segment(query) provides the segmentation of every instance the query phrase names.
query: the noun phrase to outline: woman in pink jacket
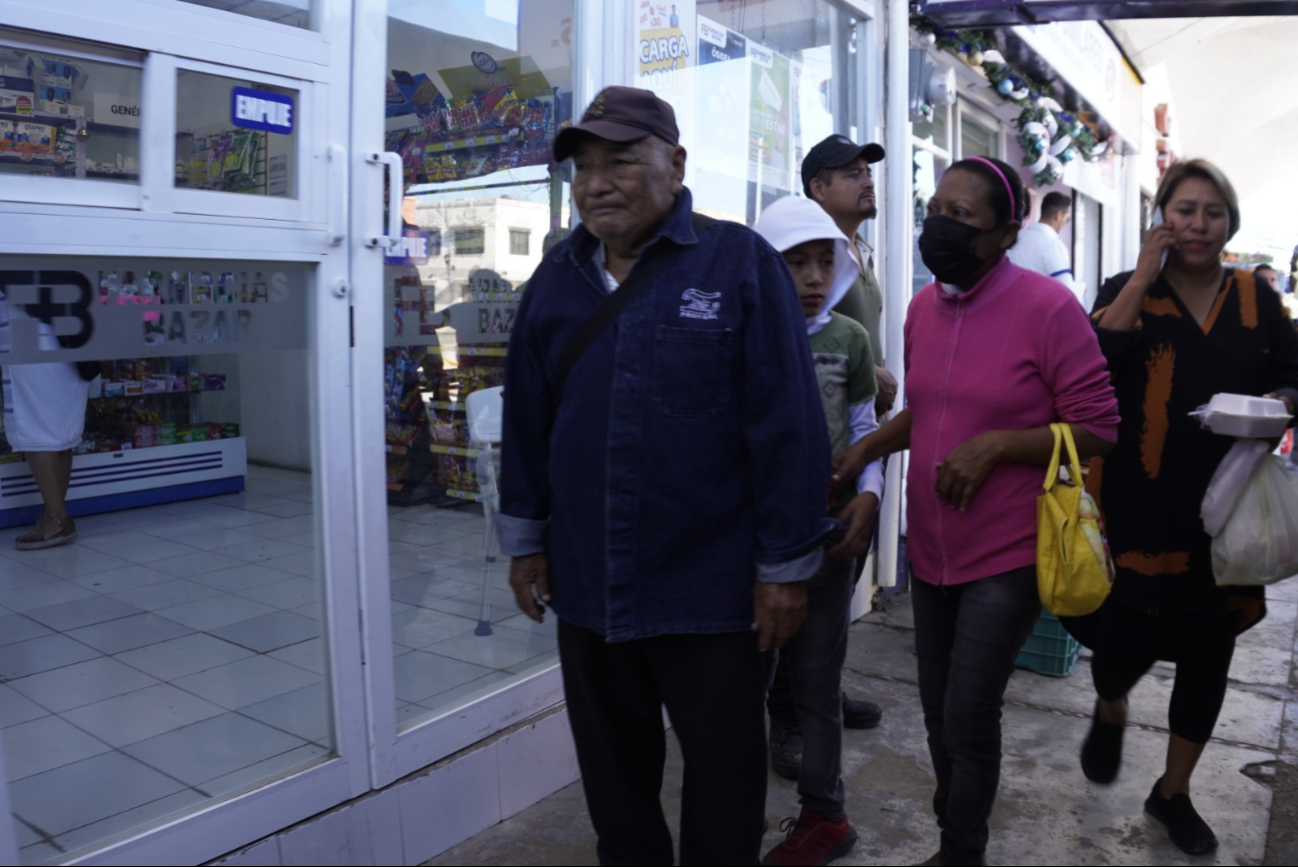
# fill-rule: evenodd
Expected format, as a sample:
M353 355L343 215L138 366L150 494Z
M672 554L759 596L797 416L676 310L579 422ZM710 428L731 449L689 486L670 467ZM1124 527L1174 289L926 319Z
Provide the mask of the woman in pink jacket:
M909 448L907 553L912 566L912 588L921 699L937 785L934 800L942 847L926 864L979 864L984 862L989 816L1000 781L1002 697L1017 655L1041 611L1036 579L1036 501L1053 449L1052 422L1069 422L1082 458L1108 453L1117 435L1117 405L1095 334L1075 297L1059 282L1016 266L1004 256L1013 245L1028 202L1015 170L1000 161L975 157L952 164L930 200L919 246L924 262L937 278L912 299L905 327L906 409L835 462L845 479L856 464Z

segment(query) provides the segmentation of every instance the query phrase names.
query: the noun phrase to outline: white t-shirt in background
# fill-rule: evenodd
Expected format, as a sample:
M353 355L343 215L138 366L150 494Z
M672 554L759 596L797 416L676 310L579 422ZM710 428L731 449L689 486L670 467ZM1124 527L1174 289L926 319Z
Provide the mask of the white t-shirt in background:
M1073 276L1070 252L1057 232L1050 226L1042 222L1036 222L1021 230L1016 245L1007 252L1010 260L1021 267L1052 277L1067 286L1078 299L1079 303L1084 303L1084 287L1079 285Z

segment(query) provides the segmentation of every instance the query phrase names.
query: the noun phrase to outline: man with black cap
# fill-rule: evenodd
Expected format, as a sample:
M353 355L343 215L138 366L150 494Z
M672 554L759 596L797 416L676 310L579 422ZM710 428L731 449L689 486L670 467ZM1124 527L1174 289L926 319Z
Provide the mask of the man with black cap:
M511 335L505 388L499 537L519 607L536 622L553 606L567 705L601 864L671 864L675 853L659 800L666 747L661 709L666 708L685 759L679 864L754 864L760 856L765 807L766 771L763 702L771 649L781 646L806 617L806 581L819 567L822 543L833 525L824 518L829 473L829 441L796 292L781 257L750 229L693 215L691 194L683 184L685 157L671 107L646 90L611 86L598 94L578 123L555 140L555 160L573 159L573 195L583 223L546 256L528 283Z
M834 310L860 323L869 334L878 388L875 405L880 417L891 409L898 388L895 378L885 369L880 329L882 294L873 270L872 249L858 234L863 222L878 215L871 166L885 158L884 148L877 144L858 145L845 136L831 135L812 147L803 160L801 173L806 196L820 205L849 240L861 273ZM784 666L777 667L768 696L767 709L770 717L769 744L772 768L783 777L797 780L804 748L788 674ZM850 698L843 694L843 723L846 728L869 729L879 725L883 710L873 702Z

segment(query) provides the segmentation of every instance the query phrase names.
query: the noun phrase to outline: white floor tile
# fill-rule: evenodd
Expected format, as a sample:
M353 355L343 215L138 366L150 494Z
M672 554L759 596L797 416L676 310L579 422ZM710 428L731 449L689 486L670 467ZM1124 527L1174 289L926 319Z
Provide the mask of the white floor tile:
M90 574L71 579L71 582L103 594L112 594L175 580L174 576L141 565L137 562L127 566ZM133 551L119 551L123 555L130 555Z
M142 762L190 785L199 785L304 745L303 740L236 713L226 713L126 747L122 750Z
M241 560L207 551L200 552L153 562L152 567L179 578L193 578L206 573L242 565Z
M211 634L259 653L265 653L321 636L321 626L319 621L285 610L279 610L272 613L208 630Z
M26 778L109 751L111 747L57 716L47 716L4 729L0 735L4 742L6 771L10 781ZM20 806L15 802L14 809L21 811Z
M11 681L9 686L41 705L57 713L154 685L158 682L155 678L112 658L102 657Z
M417 608L392 616L392 638L396 643L412 648L423 648L449 638L471 632L478 625L475 620L424 608Z
M31 565L6 558L0 558L0 592L12 590L36 584L46 583L50 580L51 574Z
M189 580L229 592L241 592L249 588L285 581L298 576L293 573L278 569L271 568L261 564L242 563L238 565L195 576Z
M7 685L0 685L0 727L8 727L49 715L49 711L17 692Z
M230 594L213 597L162 609L157 612L165 618L179 622L196 630L206 631L235 622L274 612L273 607L260 604L248 599Z
M110 817L185 789L184 785L118 751L111 751L15 782L10 788L13 810L47 832L56 835Z
M0 646L6 645L34 638L52 634L52 630L20 614L9 614L0 616Z
M492 673L491 669L447 657L421 651L414 651L394 658L396 695L400 700L416 703L445 690L477 679Z
M332 751L316 744L307 744L246 766L225 775L201 784L200 789L214 797L235 791L243 790L250 785L266 783L319 763L332 755Z
M143 610L116 599L96 594L90 597L25 611L25 616L57 631L65 632L81 627L143 613Z
M242 708L240 713L308 741L327 747L332 741L332 729L326 689L324 683L318 683Z
M287 663L265 656L257 655L172 681L175 685L224 707L233 710L293 691L321 680L319 676Z
M251 541L226 547L215 549L217 553L247 562L259 562L296 554L309 553L310 549L277 539L262 538L258 537Z
M207 531L201 534L195 534L184 539L184 543L198 549L207 550L213 550L246 544L250 544L260 541L266 537L251 533L242 528L236 529L230 529L215 527L209 525Z
M303 577L295 577L283 581L252 587L238 591L239 595L282 609L292 609L319 600L320 589L316 580Z
M117 659L133 667L164 681L173 681L182 677L216 668L253 655L251 651L206 634L192 634L187 636L125 652L117 655Z
M59 835L55 841L66 851L72 851L98 843L120 833L129 831L147 823L158 822L178 814L191 811L208 799L194 789L186 789Z
M548 636L496 626L491 636L479 636L471 633L449 638L426 648L428 652L450 657L492 669L501 670L551 650L556 646L555 639Z
M224 709L171 685L162 683L64 712L62 717L89 733L115 747L121 747L225 713Z
M69 637L59 634L51 634L0 647L0 679L11 680L54 669L102 656L100 652Z
M325 664L323 640L319 638L315 638L273 651L267 655L322 676L325 672Z
M70 579L129 565L129 561L103 552L74 545L28 552L19 552L28 555L21 561L63 579Z
M137 548L115 549L112 553L117 556L135 563L146 564L194 553L203 550L202 546L196 546L154 536L150 542Z
M67 581L47 576L44 582L11 590L0 592L0 606L13 611L22 612L76 600L90 598L97 596L95 592Z
M219 595L223 592L219 589L184 579L172 579L167 582L110 594L114 598L126 602L142 609L153 611Z
M301 552L279 557L265 561L260 564L270 568L282 570L297 575L309 577L316 575L316 552L305 549Z
M148 612L68 631L69 636L106 654L112 655L191 634L193 629L155 614Z

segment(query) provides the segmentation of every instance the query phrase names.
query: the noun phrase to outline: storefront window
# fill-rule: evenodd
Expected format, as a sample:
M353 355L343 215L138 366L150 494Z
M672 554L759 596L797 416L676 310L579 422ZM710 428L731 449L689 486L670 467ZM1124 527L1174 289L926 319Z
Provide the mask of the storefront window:
M60 41L65 50L42 48L18 31L0 28L0 176L25 175L84 179L136 184L139 178L142 54Z
M689 156L687 179L699 209L719 217L752 224L762 207L780 196L802 193L801 164L805 152L831 133L852 134L841 93L851 79L843 59L856 56L840 49L833 36L837 31L844 46L853 39L851 19L826 0L799 2L768 0L743 4L722 0L673 3L645 0L637 4L635 75L639 83L673 104Z
M0 445L0 642L0 716L12 805L24 862L65 861L85 849L279 778L332 755L334 743L325 681L308 389L308 338L314 275L306 265L267 262L142 259L27 258L0 256L0 367L3 377L3 435ZM73 443L68 503L78 536L74 544L18 551L14 540L32 530L43 504L31 455Z
M297 115L299 94L296 90L182 69L177 74L177 128L175 152L175 187L296 199Z
M185 2L294 27L306 29L312 27L311 16L312 0L181 0Z
M1000 156L997 130L976 122L968 114L964 114L961 119L961 158L978 156L998 158Z
M485 400L490 408L503 378L509 334L521 293L544 251L540 239L557 239L569 225L564 169L551 164L552 143L558 127L572 118L572 0L463 1L448 4L394 0L389 7L386 150L400 154L404 169L403 246L385 259L386 345L384 371L389 551L398 721L403 728L555 661L554 619L535 625L517 610L492 533L499 449L491 434L469 424L468 402Z

